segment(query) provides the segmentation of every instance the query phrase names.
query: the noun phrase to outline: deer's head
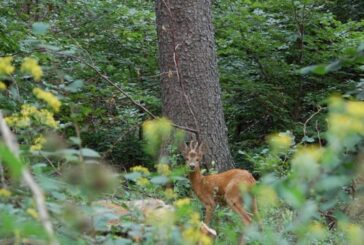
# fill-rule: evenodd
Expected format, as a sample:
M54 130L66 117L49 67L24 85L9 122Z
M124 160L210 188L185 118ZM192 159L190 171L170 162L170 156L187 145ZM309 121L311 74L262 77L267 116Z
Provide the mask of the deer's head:
M181 147L181 152L186 162L187 167L192 171L200 168L200 164L204 154L206 153L206 148L205 144L192 141L188 145L184 143Z

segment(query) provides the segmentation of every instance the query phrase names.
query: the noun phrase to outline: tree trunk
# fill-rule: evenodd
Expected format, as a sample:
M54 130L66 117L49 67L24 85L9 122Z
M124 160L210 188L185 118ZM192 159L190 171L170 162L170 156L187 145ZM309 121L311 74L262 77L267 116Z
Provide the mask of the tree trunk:
M156 0L157 27L159 50L159 62L161 74L162 113L177 124L199 130L199 138L207 145L208 151L205 157L205 161L208 165L214 160L219 171L229 169L234 166L233 160L228 147L227 128L225 123L221 100L221 91L219 83L213 27L211 19L211 0Z

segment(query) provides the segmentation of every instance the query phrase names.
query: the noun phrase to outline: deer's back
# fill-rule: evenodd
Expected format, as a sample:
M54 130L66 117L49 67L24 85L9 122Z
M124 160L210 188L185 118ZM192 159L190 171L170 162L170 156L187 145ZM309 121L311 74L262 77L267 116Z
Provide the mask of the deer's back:
M205 177L206 179L209 184L214 186L214 188L219 188L219 190L224 191L226 187L230 184L237 184L235 185L244 184L250 186L255 184L256 181L250 172L246 170L240 169L232 169L218 174L214 174L206 176Z

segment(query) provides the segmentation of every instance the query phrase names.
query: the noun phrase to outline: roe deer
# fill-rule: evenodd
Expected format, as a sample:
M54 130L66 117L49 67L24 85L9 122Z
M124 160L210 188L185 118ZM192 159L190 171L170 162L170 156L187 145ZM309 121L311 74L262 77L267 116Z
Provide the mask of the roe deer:
M255 185L256 182L251 173L246 170L238 169L232 169L222 173L203 176L200 170L200 162L205 152L204 144L200 144L191 141L188 147L185 143L181 150L185 160L186 160L186 164L190 171L189 176L193 190L204 206L206 211L204 222L209 225L215 208L217 204L226 204L233 210L238 213L243 223L247 225L251 223L251 214L244 209L243 204L243 197L241 191L241 186L244 186L248 189ZM254 196L252 199L252 207L254 215L257 215L257 205Z

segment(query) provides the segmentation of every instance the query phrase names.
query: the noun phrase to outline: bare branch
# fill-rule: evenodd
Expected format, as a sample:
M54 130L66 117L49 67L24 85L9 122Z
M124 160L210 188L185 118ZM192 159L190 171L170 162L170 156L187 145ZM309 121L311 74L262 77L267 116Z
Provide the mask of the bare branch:
M53 227L49 217L48 211L46 207L44 193L40 187L35 181L33 177L27 168L23 166L22 171L22 178L25 183L30 189L33 195L42 225L47 233L49 238L49 244L52 245L59 245L59 244L55 237ZM13 133L11 132L4 119L1 110L0 113L0 130L1 134L6 146L10 149L15 156L19 158L19 146L15 137Z
M127 93L114 82L107 76L101 73L97 67L91 64L86 61L74 56L72 56L72 58L77 60L82 63L94 70L98 75L99 76L107 82L114 87L126 97L135 105L148 114L151 118L155 119L158 117L155 115L144 106L137 101L135 100ZM193 133L197 135L198 135L198 130L183 126L178 125L172 122L172 126L179 129Z
M318 110L314 113L304 122L303 127L303 132L304 136L307 136L307 125L310 121L311 120L318 114L323 110L327 108L323 108L320 106L318 106ZM321 144L321 140L319 137L320 142ZM317 130L317 125L316 128Z

